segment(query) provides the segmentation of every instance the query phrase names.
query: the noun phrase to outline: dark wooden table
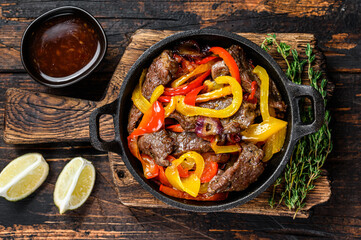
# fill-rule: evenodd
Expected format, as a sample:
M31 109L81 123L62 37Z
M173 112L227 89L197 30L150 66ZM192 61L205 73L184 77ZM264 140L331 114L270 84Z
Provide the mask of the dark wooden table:
M88 239L97 238L174 239L218 239L235 238L244 239L267 238L361 238L361 166L360 162L361 76L361 3L356 1L315 0L311 1L268 1L253 0L245 2L241 1L228 2L224 1L201 2L183 1L73 1L0 1L0 114L3 119L4 111L5 91L12 87L92 100L100 99L125 48L129 42L129 37L139 28L178 30L185 30L211 27L236 32L286 32L313 33L319 41L318 47L324 51L327 61L327 71L329 78L335 85L334 96L330 104L333 116L332 128L334 149L325 166L332 181L332 195L330 201L323 205L315 207L311 218L293 220L287 217L278 217L224 213L197 214L177 210L130 208L121 205L118 200L106 154L95 150L87 143L38 144L34 145L7 145L0 139L0 166L1 170L11 160L22 154L30 152L41 152L49 162L50 172L45 184L27 199L13 203L0 198L0 238L82 238ZM109 41L108 52L99 71L87 79L71 87L60 89L52 89L39 85L25 73L20 60L20 42L22 34L27 25L37 16L53 8L66 5L79 6L89 11L98 18L105 30ZM60 215L53 202L52 195L56 178L67 161L75 156L82 156L92 161L97 169L97 180L91 196L85 204L77 210ZM0 126L3 132L3 121Z

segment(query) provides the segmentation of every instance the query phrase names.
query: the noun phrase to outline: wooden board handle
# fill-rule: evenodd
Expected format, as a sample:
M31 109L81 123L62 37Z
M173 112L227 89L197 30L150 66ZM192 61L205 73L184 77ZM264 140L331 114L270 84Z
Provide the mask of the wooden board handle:
M89 141L89 117L91 113L99 104L96 102L72 98L61 97L43 93L38 93L17 89L8 89L6 93L5 121L4 138L5 142L11 144L41 143L50 142L81 141Z

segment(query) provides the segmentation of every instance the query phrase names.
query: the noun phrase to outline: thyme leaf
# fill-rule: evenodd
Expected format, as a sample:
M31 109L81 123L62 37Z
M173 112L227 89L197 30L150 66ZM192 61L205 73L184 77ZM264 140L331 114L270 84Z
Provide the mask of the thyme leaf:
M269 200L269 205L273 208L283 204L291 210L295 210L294 219L297 215L297 213L305 207L306 203L307 194L315 188L314 181L321 176L322 171L321 169L325 161L333 147L331 139L331 132L329 125L331 119L330 112L326 109L324 123L318 132L311 134L300 139L295 148L291 158L282 175L277 179L273 185L273 190L272 195ZM299 55L296 49L292 49L291 46L283 42L278 42L275 34L268 34L261 45L264 50L269 51L271 46L275 46L277 51L283 58L287 65L286 76L292 81L297 84L302 84L302 74L307 63L307 73L309 84L320 92L323 98L326 107L327 101L326 97L327 93L327 79L322 79L322 72L314 70L313 65L316 57L312 50L310 43L306 45L305 52L307 59L300 60ZM311 106L304 106L301 112L301 118L303 122L313 122L313 111ZM291 63L288 59L291 52L293 59Z

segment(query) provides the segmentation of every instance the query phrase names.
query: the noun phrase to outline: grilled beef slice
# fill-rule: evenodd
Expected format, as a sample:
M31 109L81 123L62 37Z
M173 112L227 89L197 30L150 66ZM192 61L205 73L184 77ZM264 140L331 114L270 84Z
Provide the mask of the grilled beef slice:
M169 118L175 119L181 126L184 130L190 132L194 132L195 126L196 128L196 123L197 117L186 116L179 113L175 111L169 115Z
M200 153L204 153L207 152L212 151L210 144L211 143L200 138L194 133L188 132L177 133L173 132L169 132L169 134L173 141L174 146L173 144L174 149L173 156L178 157L185 153L189 151L196 151Z
M247 188L251 183L255 182L264 170L264 165L262 159L264 155L263 150L259 149L258 147L251 143L243 143L242 146L243 149L236 162L230 167L225 170L226 171L219 170L216 176L210 181L208 189L208 194L212 195L216 193L228 191L241 191Z
M173 150L173 141L169 136L166 130L162 130L150 134L146 134L140 137L139 138L138 142L139 150L144 153L151 156L159 166L167 166L169 165L169 161L165 159Z
M157 86L161 85L165 85L170 82L175 75L178 69L178 63L171 57L172 53L168 50L166 50L161 53L161 55L154 59L148 70L145 80L142 87L142 93L145 98L149 100L153 92ZM142 112L138 109L133 104L129 114L128 120L128 124L127 129L130 134L135 128L137 123L142 116Z

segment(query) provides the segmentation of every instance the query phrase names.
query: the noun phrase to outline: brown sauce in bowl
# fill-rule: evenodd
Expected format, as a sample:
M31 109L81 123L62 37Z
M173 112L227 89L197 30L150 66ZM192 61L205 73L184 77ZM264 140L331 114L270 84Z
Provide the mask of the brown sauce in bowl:
M62 82L81 74L86 70L88 66L94 63L100 53L100 46L99 37L93 26L82 18L78 17L73 14L67 14L54 17L45 21L39 29L33 33L32 43L30 46L31 57L34 67L43 78L51 82Z

